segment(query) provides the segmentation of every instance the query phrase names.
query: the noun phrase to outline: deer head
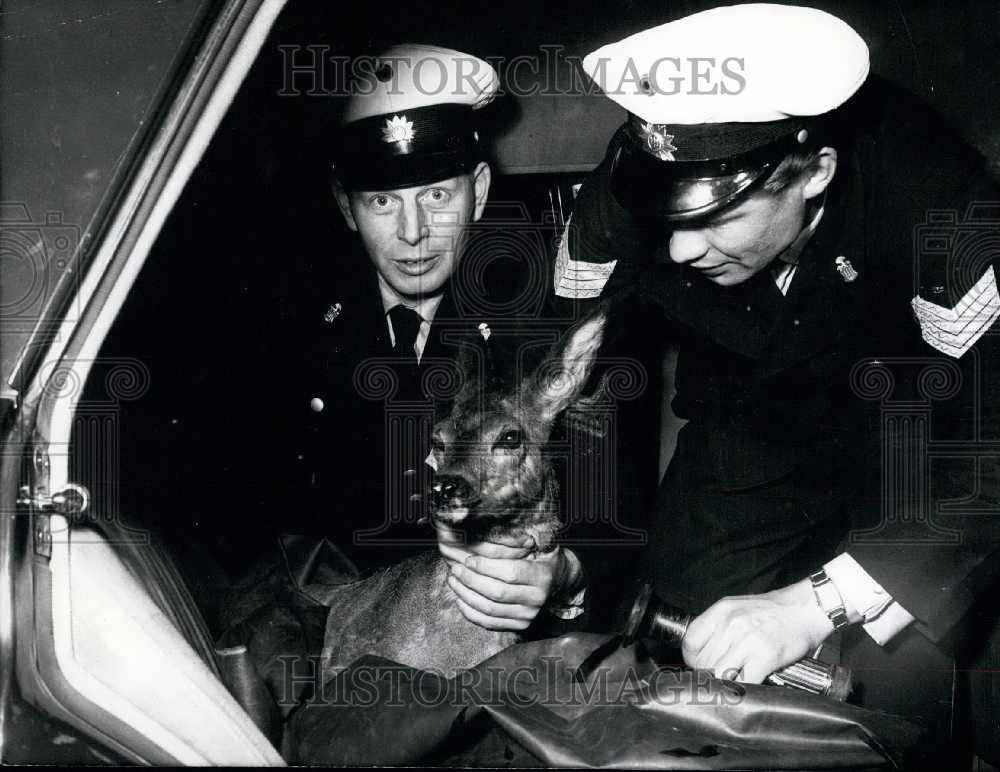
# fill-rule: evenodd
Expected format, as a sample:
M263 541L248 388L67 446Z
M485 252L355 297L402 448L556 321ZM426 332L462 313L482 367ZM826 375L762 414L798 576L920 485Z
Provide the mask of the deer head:
M434 519L484 537L491 531L509 532L523 530L533 534L538 548L546 549L558 524L558 486L544 450L557 417L578 399L594 367L606 323L606 310L602 307L576 325L557 343L538 367L517 386L503 387L487 376L481 362L464 355L460 360L466 379L449 416L436 424L431 449L436 472L432 489Z

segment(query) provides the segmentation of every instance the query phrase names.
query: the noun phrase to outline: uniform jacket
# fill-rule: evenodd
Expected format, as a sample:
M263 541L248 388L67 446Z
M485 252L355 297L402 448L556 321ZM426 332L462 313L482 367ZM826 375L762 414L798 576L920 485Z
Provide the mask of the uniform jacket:
M361 263L361 269L344 275L307 322L304 374L297 397L302 465L299 476L308 493L303 531L325 535L362 567L401 557L434 543L430 529L418 522L423 514L423 501L411 498L422 494L428 480L422 460L427 456L435 409L445 409L416 390L412 381L452 354L444 342L445 330L455 328L454 304L447 289L431 327L417 374L410 372L393 350L374 269Z
M463 344L483 345L480 324L489 325L494 349L515 338L515 331L539 317L542 293L534 304L516 303L519 313L511 315L509 299L524 296L520 282L480 281L484 277L460 271L447 286L436 313L416 373L398 369L400 363L393 351L375 272L363 255L353 255L355 270L343 270L304 323L304 365L297 389L296 439L302 457L297 475L306 491L301 530L328 537L362 568L396 561L436 543L431 526L420 521L426 511L431 470L426 464L434 422L450 410L454 387L456 358Z
M804 250L787 296L782 297L767 269L738 287L722 288L668 259L669 232L635 221L613 200L603 164L581 189L572 223L569 257L584 269L617 260L601 295L653 307L681 343L674 411L691 422L685 431L701 466L702 484L724 491L747 491L784 480L835 496L844 548L918 620L918 628L932 639L941 639L977 598L994 589L1000 530L1000 468L991 448L1000 436L1000 336L991 328L961 356L950 346L993 318L997 297L993 272L1000 254L1000 195L981 158L923 106L873 76L842 110L838 169L826 197L824 217ZM919 296L940 309L923 321L916 318L913 301ZM837 257L846 258L858 276L849 281L837 267ZM664 544L662 559L671 560L671 545ZM759 531L766 536L770 523L761 521Z

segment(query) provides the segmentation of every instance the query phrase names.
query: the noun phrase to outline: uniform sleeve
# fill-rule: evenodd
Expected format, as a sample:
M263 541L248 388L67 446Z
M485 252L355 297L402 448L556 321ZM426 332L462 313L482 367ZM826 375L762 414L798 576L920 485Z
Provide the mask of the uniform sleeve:
M651 262L655 241L653 229L631 216L615 199L610 186L609 162L605 160L589 176L582 185L558 247L554 268L553 286L556 297L572 300L612 299L635 288L637 271ZM608 154L614 154L616 140L612 140Z
M585 613L573 621L578 629L609 630L618 604L630 591L631 568L648 532L648 519L658 480L659 416L663 352L649 340L647 317L653 312L643 306L639 298L640 274L652 264L656 238L655 230L634 218L617 203L610 189L609 164L606 160L586 178L579 192L553 264L553 289L551 300L559 319L580 319L592 304L608 301L611 315L593 385L611 368L629 373L628 382L644 385L640 393L613 394L615 430L594 432L576 425L566 427L566 440L573 449L561 484L566 528L560 539L581 562L586 580ZM613 138L608 155L617 148ZM614 475L601 471L614 467ZM608 418L597 416L598 423Z
M1000 352L1000 297L996 280L1000 267L1000 190L982 166L980 171L951 176L963 184L951 197L952 207L942 207L938 198L925 206L910 206L926 222L938 221L945 227L928 231L915 224L912 237L917 273L900 278L920 286L912 301L912 317L901 321L912 335L914 356L885 361L896 383L893 401L882 401L877 421L882 434L878 445L869 445L869 454L880 461L879 490L867 496L867 527L855 529L847 552L915 620L917 629L937 642L978 602L995 603L994 594L1000 586ZM939 240L926 242L927 232Z

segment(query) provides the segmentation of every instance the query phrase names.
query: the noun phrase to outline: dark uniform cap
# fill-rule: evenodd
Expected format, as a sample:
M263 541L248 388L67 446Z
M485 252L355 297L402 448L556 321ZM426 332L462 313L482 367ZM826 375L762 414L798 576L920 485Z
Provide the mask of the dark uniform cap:
M749 4L713 9L650 29L594 51L584 59L584 69L606 95L629 111L628 119L611 146L612 189L623 205L639 213L651 213L668 221L683 221L705 216L741 199L763 182L789 152L806 141L821 117L844 103L861 86L869 71L868 47L852 28L832 15L816 9L768 4Z
M372 68L357 84L345 111L337 139L334 167L339 180L349 189L393 189L412 186L449 178L472 169L482 156L474 112L494 99L498 85L498 77L492 66L476 57L446 48L410 44L393 47L371 60Z

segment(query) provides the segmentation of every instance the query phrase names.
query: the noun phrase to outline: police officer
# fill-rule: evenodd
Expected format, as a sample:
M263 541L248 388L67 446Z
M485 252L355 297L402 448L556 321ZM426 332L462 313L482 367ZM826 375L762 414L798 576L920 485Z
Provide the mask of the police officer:
M952 672L944 644L978 599L995 589L1000 538L997 460L987 450L999 433L996 319L1000 311L995 272L997 223L969 204L1000 199L983 160L923 107L869 73L868 47L849 25L817 9L758 4L713 9L653 28L592 52L583 63L588 75L629 115L581 190L555 268L556 294L577 302L609 296L652 309L640 336L673 335L680 344L673 411L687 421L663 481L642 571L662 597L698 613L683 642L686 663L754 682L843 635L845 655L863 684L862 704L902 713L945 732L951 721ZM955 250L963 232L978 246ZM921 240L930 226L937 241Z
M427 482L424 460L434 408L421 387L422 375L452 354L443 341L445 330L472 326L472 319L458 321L452 283L469 226L482 216L492 176L478 136L480 109L493 99L498 84L495 70L480 59L447 49L413 45L392 47L376 57L357 58L351 92L334 138L334 195L347 227L355 233L335 256L334 274L309 322L308 375L299 402L311 434L305 465L310 473L312 530L326 535L364 571L433 544L433 533L419 522L425 512L421 494ZM460 82L457 75L467 66L474 76Z
M557 550L542 560L525 560L532 546L517 539L508 544L462 544L460 535L441 527L436 534L425 522L430 469L426 464L435 414L447 409L447 394L427 394L436 381L430 368L446 368L457 354L456 340L482 337L484 329L501 339L499 327L519 320L503 318L522 290L516 281L501 289L477 272L459 272L473 225L483 214L492 178L481 138L481 110L496 94L499 79L490 64L468 54L432 46L400 45L357 63L358 78L337 134L334 189L337 205L349 229L357 234L361 254L339 257L337 281L316 320L312 362L315 368L302 402L309 405L312 441L308 462L316 498L312 510L315 530L330 537L362 570L397 560L436 543L448 559L457 564L453 585L464 613L475 623L496 629L525 629L554 593L576 598L580 581L580 564L569 550ZM525 265L523 280L533 274Z

